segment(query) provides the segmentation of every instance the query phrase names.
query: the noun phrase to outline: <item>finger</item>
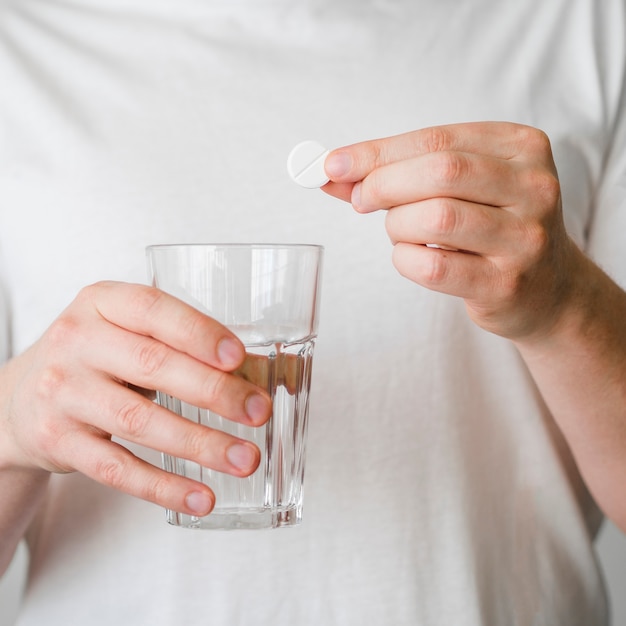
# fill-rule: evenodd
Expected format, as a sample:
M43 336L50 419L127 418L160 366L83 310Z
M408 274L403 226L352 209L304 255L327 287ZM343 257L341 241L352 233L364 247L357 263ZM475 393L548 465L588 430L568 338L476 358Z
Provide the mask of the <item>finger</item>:
M256 425L264 424L271 415L272 405L268 393L242 378L209 366L150 337L133 333L112 325L103 320L98 320L96 328L92 328L92 335L99 338L98 342L93 342L88 357L90 367L106 372L111 376L141 387L159 390L197 406L210 409L231 420Z
M356 210L363 213L389 208L435 197L448 197L491 206L510 206L520 198L526 183L523 166L499 159L470 153L449 151L429 154L402 161L376 169L361 182L354 185L351 201Z
M331 181L325 185L321 188L327 194L346 202L350 202L351 198L352 190L354 186L354 183L336 183Z
M139 498L179 512L199 516L207 515L213 508L215 503L215 496L207 486L193 480L170 473L156 467L138 458L121 445L87 432L76 432L73 436L71 453L76 470L100 483Z
M432 198L420 202L394 207L387 212L385 222L387 233L394 244L399 242L418 244L436 243L441 246L490 256L510 252L516 248L518 239L516 235L515 218L508 212L496 207L487 206L450 198Z
M113 324L137 333L152 337L212 366L227 370L232 370L239 366L245 357L245 349L237 337L224 326L189 305L158 289L142 285L111 282L101 282L84 289L78 297L95 308L102 317Z
M337 183L347 183L361 180L374 170L380 167L426 154L448 151L464 152L488 155L505 160L514 159L524 154L543 157L545 163L551 160L550 143L545 133L537 129L522 125L505 122L477 122L431 127L390 137L357 143L331 151L325 162L325 170L330 179Z
M464 252L430 248L425 246L405 243L399 243L394 246L392 257L393 263L399 273L410 280L431 290L464 298L480 299L487 293L492 294L499 279L497 271L489 259L482 256Z
M173 456L194 461L202 466L241 477L251 475L257 468L260 461L260 451L253 443L216 429L212 429L173 413L138 394L110 380L93 380L88 392L76 396L69 411L104 432L118 437ZM96 406L100 409L95 413L92 406Z

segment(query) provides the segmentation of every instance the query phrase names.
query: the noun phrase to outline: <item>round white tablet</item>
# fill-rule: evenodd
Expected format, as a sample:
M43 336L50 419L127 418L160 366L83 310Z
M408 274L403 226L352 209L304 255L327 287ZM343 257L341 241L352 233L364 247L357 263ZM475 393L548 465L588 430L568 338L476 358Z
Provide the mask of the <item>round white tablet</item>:
M324 169L324 163L326 158L330 151L316 141L308 140L300 143L293 148L288 157L287 162L287 169L290 176L295 182L304 187L309 189L318 188L326 184L329 180Z

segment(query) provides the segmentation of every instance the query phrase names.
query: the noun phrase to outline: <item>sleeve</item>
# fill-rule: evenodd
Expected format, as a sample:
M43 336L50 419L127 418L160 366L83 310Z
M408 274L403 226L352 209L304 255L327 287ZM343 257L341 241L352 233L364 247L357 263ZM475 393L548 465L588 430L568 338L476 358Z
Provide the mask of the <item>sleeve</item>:
M622 82L618 100L614 109L615 113L614 122L611 127L611 145L606 157L603 173L596 193L592 219L589 226L587 252L621 287L626 289L626 52L622 46L618 59L622 66L621 70Z

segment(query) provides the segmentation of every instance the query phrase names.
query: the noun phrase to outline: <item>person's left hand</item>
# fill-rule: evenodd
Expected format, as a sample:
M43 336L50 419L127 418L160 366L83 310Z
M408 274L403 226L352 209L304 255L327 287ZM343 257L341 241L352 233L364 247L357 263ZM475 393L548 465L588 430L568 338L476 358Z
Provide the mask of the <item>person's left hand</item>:
M324 164L331 181L323 188L327 193L350 202L361 214L387 208L386 228L393 245L393 263L401 274L420 285L463 298L470 316L478 325L490 331L515 340L534 339L551 330L576 290L573 279L581 255L566 232L562 218L560 188L548 138L541 130L510 123L484 122L435 127L388 138L359 143L332 151Z

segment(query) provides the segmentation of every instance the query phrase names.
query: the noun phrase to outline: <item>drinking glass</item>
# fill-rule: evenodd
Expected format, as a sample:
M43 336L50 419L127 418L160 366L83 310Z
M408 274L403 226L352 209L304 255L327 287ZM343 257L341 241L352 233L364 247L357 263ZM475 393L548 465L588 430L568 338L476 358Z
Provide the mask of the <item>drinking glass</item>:
M207 484L216 494L216 505L209 515L200 517L167 510L167 521L173 525L207 529L253 529L287 527L300 523L302 516L306 434L314 346L317 332L323 248L317 245L281 244L172 244L148 246L147 251L150 280L154 286L177 297L222 323L238 336L246 348L246 360L236 373L268 391L273 401L273 413L266 425L257 428L235 423L213 412L157 391L157 403L192 421L254 442L261 451L261 465L250 477L240 478L206 468L186 459L163 455L163 465L166 470Z

